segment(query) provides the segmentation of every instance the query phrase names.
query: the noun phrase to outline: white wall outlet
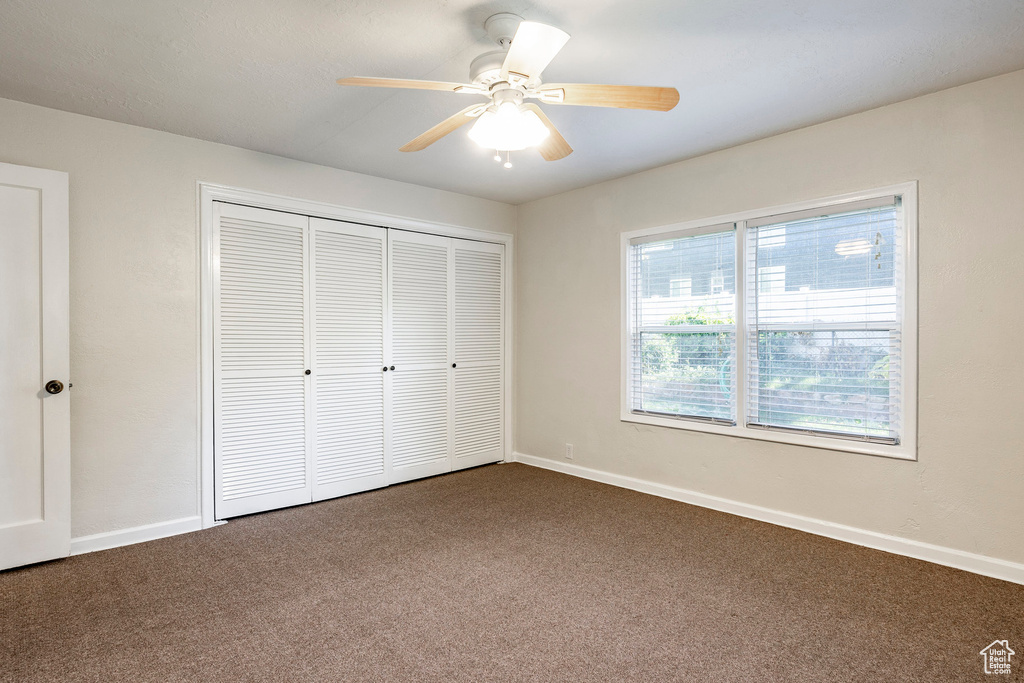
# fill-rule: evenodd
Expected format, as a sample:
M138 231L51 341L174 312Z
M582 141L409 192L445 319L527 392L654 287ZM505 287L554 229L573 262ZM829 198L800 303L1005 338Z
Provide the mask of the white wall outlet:
M565 455L566 459L571 460L574 458L574 448L573 444L565 443Z

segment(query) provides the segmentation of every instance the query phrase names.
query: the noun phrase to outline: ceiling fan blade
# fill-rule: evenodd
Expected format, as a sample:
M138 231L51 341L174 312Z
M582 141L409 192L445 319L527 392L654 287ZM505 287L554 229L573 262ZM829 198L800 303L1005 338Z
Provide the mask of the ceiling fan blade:
M531 111L538 116L538 117L548 130L549 134L537 148L546 161L552 161L561 159L571 154L573 150L538 105L530 103L522 104L522 108Z
M537 78L570 38L568 34L554 27L535 22L524 21L519 24L500 72L502 79L507 79L510 73L519 75L526 79Z
M463 92L471 94L488 94L486 90L475 86L457 83L419 80L383 78L351 77L336 80L339 85L395 88L432 90L456 92Z
M558 84L544 83L537 93L543 103L624 108L663 111L668 111L675 107L679 100L679 92L674 88L586 84Z
M453 132L463 125L479 116L486 107L475 104L450 117L418 136L400 148L401 152L408 152L421 151L443 137Z

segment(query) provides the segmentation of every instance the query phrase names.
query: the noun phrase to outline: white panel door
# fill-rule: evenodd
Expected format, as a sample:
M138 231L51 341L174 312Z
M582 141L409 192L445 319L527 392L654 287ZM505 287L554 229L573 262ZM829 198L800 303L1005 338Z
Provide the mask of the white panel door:
M453 239L454 296L453 336L454 344L454 358L452 366L452 417L453 469L459 469L503 460L503 327L504 323L503 274L503 245Z
M451 343L450 334L451 291L450 238L393 230L389 230L389 293L391 317L391 341L385 381L390 409L390 443L389 484L446 472L451 470L449 423Z
M308 218L286 213L215 203L215 342L215 511L218 519L309 502L312 495L311 459L307 449L313 433L312 406L308 396L310 354L308 277L306 237Z
M68 324L68 174L0 163L0 570L69 555L70 547L70 419Z
M386 305L387 231L382 228L311 218L310 223L314 363L311 376L315 410L315 429L313 447L313 500L320 500L387 485L385 465L384 355L387 312Z

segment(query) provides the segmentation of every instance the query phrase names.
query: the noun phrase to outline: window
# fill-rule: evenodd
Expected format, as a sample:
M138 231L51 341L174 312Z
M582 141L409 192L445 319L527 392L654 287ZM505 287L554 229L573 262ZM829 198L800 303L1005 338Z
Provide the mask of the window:
M636 413L675 416L732 424L736 418L732 399L735 381L735 241L733 225L714 231L682 237L639 244L633 250L634 329L632 407ZM689 281L685 296L664 298L657 294L683 280Z
M776 227L767 226L760 231L759 236L759 246L763 248L769 248L773 247L784 246L786 242L786 228L784 224Z
M879 206L835 207L823 216L780 216L747 222L746 255L751 272L757 272L757 282L746 302L748 363L747 424L761 428L803 430L892 444L899 443L900 301L901 258L894 258L901 240L899 199L893 197L879 198ZM786 246L766 248L760 243L763 232L776 230L780 223L786 225ZM789 292L779 278L784 278L786 265L760 266L781 259L790 265L790 279L802 285L801 290Z
M916 270L913 257L916 228L916 186L911 184L874 192L708 221L624 235L626 266L623 420L906 458L915 458Z
M774 265L772 266L762 266L758 267L758 284L759 292L763 294L781 293L785 291L785 265ZM760 244L758 248L764 248Z
M692 290L692 282L691 278L676 278L671 280L671 297L690 297Z

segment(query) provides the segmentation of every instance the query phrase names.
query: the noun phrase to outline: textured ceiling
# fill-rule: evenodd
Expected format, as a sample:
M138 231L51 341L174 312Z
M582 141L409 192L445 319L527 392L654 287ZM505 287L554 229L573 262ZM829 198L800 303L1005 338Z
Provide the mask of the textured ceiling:
M364 173L517 204L759 138L1024 67L1024 3L1019 0L685 0L553 0L548 2L441 0L4 0L0 5L0 96ZM468 104L467 96L436 92L346 88L334 85L335 78L355 75L466 81L471 58L494 47L482 30L483 19L501 10L566 29L573 37L544 74L545 81L674 86L681 92L681 103L671 113L551 106L544 107L576 152L564 160L544 163L534 151L513 153L514 168L507 171L458 131L422 152L402 154L397 147Z

